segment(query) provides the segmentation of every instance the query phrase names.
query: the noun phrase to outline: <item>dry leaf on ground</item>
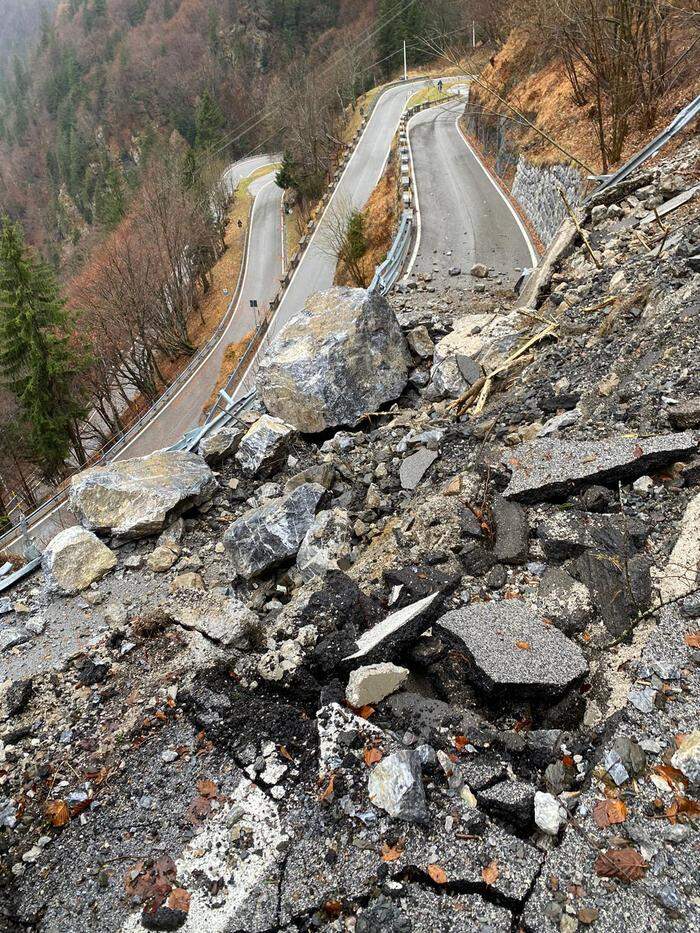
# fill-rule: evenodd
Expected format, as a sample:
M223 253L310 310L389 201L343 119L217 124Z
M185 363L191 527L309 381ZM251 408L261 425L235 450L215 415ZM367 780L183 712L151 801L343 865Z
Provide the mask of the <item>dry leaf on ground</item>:
M597 874L602 877L617 878L627 883L642 879L649 865L637 850L630 848L615 850L609 850L602 853L597 857L594 868Z
M47 804L45 809L45 813L50 823L53 827L58 828L65 826L69 822L70 816L69 809L66 802L62 800L54 800Z
M439 866L435 864L430 864L427 868L428 874L433 881L438 884L445 884L447 881L447 876L444 870Z
M624 822L627 816L627 808L623 800L617 799L598 800L594 807L592 816L596 824L599 828L605 828L613 824L618 824Z
M493 885L500 875L498 864L495 860L488 863L490 864L482 869L482 879L486 885Z

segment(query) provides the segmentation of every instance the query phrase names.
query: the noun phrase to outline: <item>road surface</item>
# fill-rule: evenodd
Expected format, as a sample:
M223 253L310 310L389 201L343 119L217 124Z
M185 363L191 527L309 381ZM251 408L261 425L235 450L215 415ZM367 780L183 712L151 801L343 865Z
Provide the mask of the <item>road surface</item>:
M246 266L239 299L228 326L218 342L200 366L154 421L149 424L140 435L122 448L115 459L125 459L146 454L174 443L199 422L203 410L218 379L225 352L229 344L238 342L256 326L255 313L250 306L250 300L257 300L259 311L263 311L279 289L279 281L284 272L283 263L282 190L277 187L272 175L264 175L250 184L249 191L254 198Z
M537 255L521 221L506 198L466 141L457 124L464 109L463 100L456 103L432 108L415 115L409 122L408 131L417 197L418 219L418 237L409 268L413 274L430 273L435 281L447 280L449 267L459 266L466 275L474 263L483 263L502 276L503 283L514 284L522 268L536 265Z
M362 136L354 151L321 219L283 297L264 341L234 394L238 398L253 388L257 362L281 327L303 307L308 297L314 293L332 286L338 260L324 248L333 212L346 205L358 210L364 206L382 175L393 138L408 100L420 87L433 82L429 79L421 79L388 89L379 97Z

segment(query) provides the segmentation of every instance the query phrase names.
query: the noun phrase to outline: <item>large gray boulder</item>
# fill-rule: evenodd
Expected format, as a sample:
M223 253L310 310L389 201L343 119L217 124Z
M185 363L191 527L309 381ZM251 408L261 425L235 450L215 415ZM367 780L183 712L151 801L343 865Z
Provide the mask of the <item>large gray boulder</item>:
M293 425L302 432L317 432L342 425L356 425L363 415L398 397L406 385L408 369L412 364L409 348L393 312L385 298L362 289L336 287L310 296L303 310L290 320L274 340L264 358L257 376L258 391L268 411Z
M294 490L289 494L260 507L252 509L231 524L224 538L224 544L231 554L233 563L238 573L248 579L275 567L296 555L306 534L313 524L317 507L325 491L321 485L306 483Z
M203 460L193 453L162 450L144 457L115 462L90 468L72 478L69 500L71 510L84 527L99 533L112 534L125 538L136 538L158 533L183 511L192 506L202 504L211 498L218 485L215 476Z
M115 554L92 533L79 526L75 525L58 533L49 543L42 556L42 566L49 588L70 595L77 594L101 578L116 566L117 560Z

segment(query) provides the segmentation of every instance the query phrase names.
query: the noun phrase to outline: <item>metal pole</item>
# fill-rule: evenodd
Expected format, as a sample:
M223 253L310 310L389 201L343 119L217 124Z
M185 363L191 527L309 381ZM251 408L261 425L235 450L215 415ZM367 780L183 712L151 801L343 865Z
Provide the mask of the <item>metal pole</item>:
M475 48L476 41L475 40L475 22L473 19L472 28L472 47Z
M406 46L406 42L404 39L403 44L403 49L404 71L404 81L407 81L407 59Z

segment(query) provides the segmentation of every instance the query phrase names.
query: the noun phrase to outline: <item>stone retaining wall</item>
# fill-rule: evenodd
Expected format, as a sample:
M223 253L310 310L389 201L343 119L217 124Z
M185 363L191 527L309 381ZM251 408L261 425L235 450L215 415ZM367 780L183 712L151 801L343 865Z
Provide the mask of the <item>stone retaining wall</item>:
M571 205L578 203L582 186L582 175L570 165L558 164L546 166L538 166L531 163L521 155L518 161L515 177L511 189L511 194L522 207L543 244L548 245L552 240L559 226L566 215L566 210L561 194L562 189Z

